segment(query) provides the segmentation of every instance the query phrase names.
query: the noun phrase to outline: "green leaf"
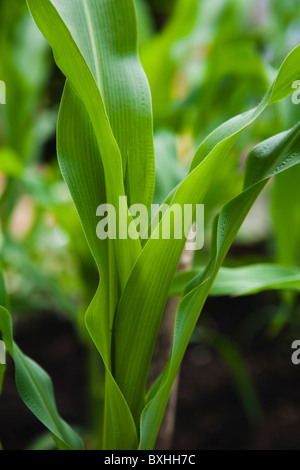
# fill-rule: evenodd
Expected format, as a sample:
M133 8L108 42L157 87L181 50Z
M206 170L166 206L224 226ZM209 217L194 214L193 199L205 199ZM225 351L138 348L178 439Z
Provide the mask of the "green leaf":
M185 241L174 239L172 232L169 240L161 239L156 239L163 221L156 228L152 238L146 244L131 274L121 298L114 326L114 339L115 351L114 372L116 380L126 399L137 424L143 406L144 396L149 367L156 339L170 288L178 265ZM222 164L235 142L242 133L265 109L276 98L285 97L293 91L291 84L300 72L300 46L294 49L281 66L277 78L257 108L235 117L226 122L208 136L198 149L192 162L189 175L179 186L173 195L172 204L178 204L183 208L184 204L200 204L204 202L204 198L214 179L216 173L222 168ZM250 172L257 171L254 165L246 173L248 179L256 175ZM293 80L289 83L285 82L285 75ZM164 218L169 217L172 207L166 213ZM126 356L127 362L123 363Z
M235 296L240 296L254 294L268 290L291 290L300 291L300 268L291 268L280 266L273 264L258 264L234 268L222 267L219 272L209 294L211 296L222 296L226 295ZM179 274L175 276L170 293L173 296L182 296L187 286L199 273L203 272L204 268Z
M105 363L106 371L105 448L136 448L140 416L145 404L145 390L150 362L158 331L171 284L186 240L150 238L142 251L140 240L112 240L101 242L95 236L95 210L102 201L119 208L119 196L127 195L130 203L136 202L150 204L153 191L153 144L151 108L149 90L137 56L136 23L133 0L28 0L31 11L38 25L52 47L57 63L68 79L61 107L58 130L58 149L60 165L79 213L88 242L100 271L100 286L87 313L87 326ZM288 161L281 159L298 129L269 141L267 146L259 149L258 162L246 167L246 187L237 204L226 206L218 221L219 231L204 278L196 279L180 305L177 317L173 353L165 372L151 390L141 423L141 447L152 448L174 379L195 322L219 268L240 224L269 177L263 173L262 161L270 167L272 158L278 166L273 168L274 174L297 162L294 154ZM218 128L198 148L188 176L172 194L172 204L201 204L224 160L240 135L268 106L292 93L291 85L300 75L300 46L286 58L273 85L257 108L235 117ZM177 2L183 13L198 12L198 2L190 0L186 9L184 1ZM175 21L171 26L166 45L173 34L178 36ZM194 24L194 16L189 16L187 30ZM161 222L154 231L157 236L161 227ZM255 151L250 160L255 162ZM164 217L170 217L170 208Z
M143 412L141 420L141 441L140 445L142 449L151 448L154 444L173 383L175 379L184 354L204 304L225 257L236 235L250 209L260 193L272 176L300 163L300 124L291 130L280 134L273 137L255 147L248 157L245 168L244 191L226 205L225 205L213 226L211 254L209 262L205 270L192 281L188 286L185 294L179 305L176 316L173 349L168 363L163 373L149 393L147 399L147 404Z
M98 290L86 314L86 322L89 332L101 355L106 368L106 397L105 404L106 408L104 428L104 447L112 450L124 447L130 449L137 447L137 438L136 429L126 402L113 378L111 371L111 333L117 301L118 290L114 248L114 239L99 240L96 235L96 228L97 222L95 209L98 205L106 202L105 183L105 176L94 132L83 103L75 96L67 83L61 105L58 126L58 158L61 170L77 208L90 249L96 261L100 275L100 282ZM126 240L121 240L125 249Z
M36 363L24 354L21 351L13 340L12 325L10 314L4 307L0 306L0 327L7 350L15 363L15 375L18 391L22 399L26 405L32 412L49 430L52 434L59 449L72 449L80 450L84 448L81 439L59 415L56 407L52 383L50 378L46 372Z
M277 251L277 262L289 266L296 265L299 259L300 214L299 208L300 196L300 167L299 167L280 174L275 177L272 198L272 211Z
M29 0L28 4L36 22L53 49L56 61L68 80L61 106L58 129L58 150L60 166L77 208L91 250L97 263L101 277L98 291L87 313L87 326L106 364L107 376L106 426L113 426L113 431L105 433L112 439L104 445L116 448L120 445L119 436L123 438L123 444L129 448L136 445L136 430L126 403L112 377L110 369L111 356L110 345L111 331L119 287L124 286L141 249L139 240L99 241L96 236L96 208L102 203L109 203L118 208L120 196L127 195L129 204L142 203L149 207L152 200L154 185L154 157L151 101L148 83L137 54L137 31L135 10L133 0L51 0ZM121 432L120 423L124 423L125 432ZM119 17L122 21L120 28Z
M86 106L96 134L107 178L112 186L111 193L122 194L122 174L120 162L122 162L126 193L130 204L136 203L151 204L154 187L154 157L151 101L148 83L138 57L137 48L137 30L135 9L133 0L28 0L28 5L37 24L52 47L57 64L70 82L75 92L82 100ZM118 19L122 18L122 28Z
M91 250L97 263L100 274L100 286L93 302L88 310L86 318L88 329L99 350L105 363L107 372L106 428L114 428L104 434L111 437L104 445L113 448L120 448L120 435L123 440L122 445L131 448L137 445L136 430L126 403L112 377L110 369L111 358L110 343L111 331L119 288L125 285L131 269L141 250L140 240L119 240L99 241L96 235L96 209L102 203L111 203L118 209L120 196L127 195L130 204L137 202L151 205L154 182L154 160L151 103L148 84L137 54L137 31L134 4L132 0L97 1L91 0L80 1L76 0L48 1L29 0L28 3L35 20L53 49L56 61L68 80L61 105L58 128L58 153L60 166L77 208ZM119 17L122 18L122 28L119 27ZM120 423L125 423L122 431Z

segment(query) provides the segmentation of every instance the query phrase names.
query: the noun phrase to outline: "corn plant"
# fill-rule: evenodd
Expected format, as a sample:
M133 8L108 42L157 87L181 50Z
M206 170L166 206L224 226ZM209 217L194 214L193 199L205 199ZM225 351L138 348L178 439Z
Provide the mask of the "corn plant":
M189 274L180 290L181 300L176 313L172 351L163 371L148 391L147 380L153 352L168 296L174 287L174 276L187 239L175 237L175 230L180 221L173 219L169 239L159 238L164 219L170 216L172 205L201 204L238 138L268 107L293 93L292 83L300 77L300 45L285 58L271 87L257 107L234 117L213 131L197 148L187 176L166 198L169 207L162 220L154 218L151 223L152 236L145 241L127 207L138 203L150 208L154 189L154 152L151 96L146 76L139 60L135 6L133 0L28 0L28 6L37 25L51 46L58 66L67 79L61 102L57 131L57 154L60 167L77 209L88 244L99 271L99 287L86 313L86 327L105 365L105 395L103 419L99 423L103 436L102 449L153 449L173 385L188 344L206 300L213 286L230 246L253 204L271 177L300 163L300 124L257 145L248 156L244 171L244 185L240 193L224 206L212 225L211 248L208 263L202 271ZM51 380L40 367L23 354L13 340L11 320L2 287L0 315L0 328L8 351L15 361L16 380L20 395L31 410L50 431L59 449L82 449L82 441L57 413ZM133 232L132 238L113 237L100 240L96 233L97 219L96 212L99 204L109 204L116 209L117 233L120 223L119 198L125 196L127 201L125 226ZM272 271L272 287L280 284L276 272ZM291 274L282 270L279 274L281 280ZM294 283L299 285L299 272Z

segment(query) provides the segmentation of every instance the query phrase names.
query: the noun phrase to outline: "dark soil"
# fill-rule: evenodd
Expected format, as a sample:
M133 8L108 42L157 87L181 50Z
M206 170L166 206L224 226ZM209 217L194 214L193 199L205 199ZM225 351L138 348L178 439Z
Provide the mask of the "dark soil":
M275 293L238 299L212 299L208 301L199 324L217 330L230 339L241 351L249 369L263 410L263 418L254 426L249 423L229 370L221 356L204 344L190 344L181 369L178 407L173 448L177 450L226 449L300 449L300 368L291 363L291 343L300 337L300 328L290 323L274 338L270 335L264 323L270 323L267 306L278 301ZM77 336L69 322L58 316L44 313L35 318L19 320L15 328L17 342L27 354L38 361L47 371L53 379L58 407L66 420L71 424L84 428L88 427L88 400L85 385L87 378L86 366L87 354L85 349L78 341ZM13 364L9 361L3 394L0 400L0 439L5 449L15 450L25 448L45 430L23 404L17 394L13 376ZM258 319L261 324L260 329L252 327L258 324Z
M252 323L257 324L256 315L263 317L264 309L257 311L257 299L271 301L260 296L241 299L221 299L208 302L200 323L211 326L214 321L220 331L234 342L242 353L254 383L263 412L263 416L254 426L250 424L237 393L232 376L222 358L213 351L202 345L190 345L182 365L179 393L179 399L174 447L178 449L246 449L257 450L300 449L300 366L293 365L291 359L291 343L300 336L298 327L287 325L276 338L271 338L265 327L250 340L251 332L251 315L256 320Z

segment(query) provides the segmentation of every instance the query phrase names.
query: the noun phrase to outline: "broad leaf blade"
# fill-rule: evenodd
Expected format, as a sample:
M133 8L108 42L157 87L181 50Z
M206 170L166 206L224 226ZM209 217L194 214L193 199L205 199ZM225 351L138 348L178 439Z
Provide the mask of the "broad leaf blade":
M82 16L82 8L84 2L65 0L28 0L28 4L35 20L45 37L52 47L57 64L68 79L73 91L85 106L94 130L103 166L106 182L106 202L114 205L115 209L119 207L119 196L125 196L121 153L112 130L98 78L94 76L93 64L88 63L91 58L91 40L93 45L95 38L89 36L94 30L90 28L86 15ZM117 239L115 243L115 248L119 261L118 273L121 285L125 284L132 267L140 252L140 241L129 239L126 245ZM124 60L128 52L125 48L118 60ZM92 48L94 64L98 59L95 52L96 45ZM84 20L83 31L80 26L76 21ZM121 8L120 1L115 0L115 4ZM78 34L79 30L83 33L78 40ZM111 30L106 30L109 38ZM107 21L111 18L107 13ZM105 0L103 6L108 5ZM84 179L84 173L80 176Z
M212 296L238 296L254 294L268 290L291 290L300 291L300 269L280 266L273 264L256 264L252 265L233 268L225 267L221 268L211 289L209 295ZM204 270L204 267L188 272L178 274L174 279L170 293L173 296L179 296L183 295L189 283Z
M172 281L175 274L185 241L175 239L171 232L170 240L151 238L145 246L131 274L121 299L114 326L115 364L115 377L131 409L136 422L140 416L150 363L159 327ZM188 177L180 184L173 197L172 204L179 204L183 208L184 204L200 204L204 202L204 198L214 179L214 174L222 169L222 163L240 135L266 108L276 98L284 97L293 90L283 77L287 75L293 78L300 74L300 45L290 54L279 70L278 77L258 107L241 115L234 117L214 131L199 147L194 157ZM158 235L163 220L153 234ZM169 216L170 210L165 213L164 219ZM291 65L298 64L291 71ZM124 365L124 357L128 359Z
M96 294L86 314L86 322L89 332L101 355L106 368L106 397L105 404L106 408L104 428L104 448L113 450L123 448L132 449L137 447L137 438L136 429L126 402L111 374L111 334L118 293L117 274L115 261L114 240L99 240L96 235L96 227L97 223L95 207L106 202L106 185L104 171L98 149L96 138L86 110L82 102L77 98L67 83L61 105L58 126L58 159L62 173L76 205L89 246L97 264L100 275L100 283ZM125 244L126 239L119 242Z
M126 191L130 204L141 203L148 207L151 203L154 189L154 154L151 98L148 82L139 60L137 49L137 27L134 0L27 0L35 20L53 49L57 63L87 107L94 125L96 133L100 133L103 141L103 135L113 133L121 154L123 165L123 173L126 178ZM109 157L113 160L118 160L117 152L114 148L114 153ZM94 119L94 113L98 115L98 123ZM109 158L103 154L102 158Z
M26 405L39 420L49 429L56 441L58 448L65 449L82 450L83 446L81 439L60 416L56 407L52 383L50 378L46 372L36 363L24 354L13 341L11 318L8 311L4 307L0 306L0 327L7 350L15 362L15 372L16 382L19 394Z
M110 439L105 445L115 449L120 445L119 434L123 436L123 445L129 448L137 445L136 430L126 403L112 377L110 369L110 342L112 323L118 295L118 289L124 286L141 249L139 240L118 240L106 242L99 241L96 236L96 207L102 203L110 203L118 210L119 196L127 195L130 203L139 202L149 206L152 198L154 182L154 160L151 103L148 84L137 55L137 37L134 4L132 0L86 0L82 1L76 0L29 0L28 3L35 20L53 49L56 61L68 80L61 107L58 130L58 150L60 164L78 210L89 245L97 263L100 274L100 286L87 314L87 326L105 362L107 373L107 401L106 426L111 426ZM120 432L120 422L127 428L127 432ZM109 399L115 405L110 407Z
M280 174L275 177L272 198L272 211L277 252L277 262L286 266L292 266L298 264L300 251L299 247L300 225L300 213L299 209L300 195L300 167L299 167ZM289 209L287 212L287 206Z
M193 280L187 288L186 294L180 302L176 316L173 349L168 363L162 375L148 395L148 402L142 415L141 426L141 448L151 448L154 444L168 399L174 381L184 354L204 304L225 257L237 233L254 202L270 178L274 175L300 163L300 124L293 129L275 136L257 146L249 155L245 169L245 190L225 206L222 210L213 227L212 246L210 259L205 271Z

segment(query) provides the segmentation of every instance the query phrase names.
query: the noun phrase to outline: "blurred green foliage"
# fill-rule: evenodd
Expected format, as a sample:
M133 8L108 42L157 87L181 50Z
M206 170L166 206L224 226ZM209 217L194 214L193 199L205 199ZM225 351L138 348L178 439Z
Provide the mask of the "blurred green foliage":
M284 57L299 41L300 6L298 1L224 0L197 0L157 1L135 0L139 26L140 56L150 84L154 109L156 164L156 181L155 202L161 202L186 174L188 164L195 148L211 130L227 119L256 105L270 84L277 67ZM55 127L60 93L53 97L53 81L62 90L63 79L54 68L50 49L32 21L24 2L3 0L0 4L0 77L7 85L7 104L0 107L1 226L3 234L1 256L6 268L11 302L24 311L32 311L42 309L45 295L50 302L49 307L68 313L78 310L89 300L97 283L96 274L73 206L67 190L61 179L54 156ZM295 124L298 110L288 99L269 111L239 140L205 200L207 226L223 202L229 200L239 191L245 148L249 149L260 140ZM296 263L299 223L296 219L298 196L284 190L285 197L293 200L295 216L285 224L281 223L286 214L283 201L276 203L276 197L283 192L279 186L291 186L288 178L296 178L294 171L275 177L273 215L278 256L270 250L269 257L290 264ZM293 231L295 241L287 244L285 239ZM257 238L269 236L266 228L265 234L260 232ZM199 253L200 261L205 253ZM290 254L282 254L289 249Z
M53 81L62 90L63 80L53 64L50 49L34 24L23 1L0 0L0 79L6 83L6 105L0 105L0 261L4 268L11 307L14 316L37 313L45 309L67 315L81 330L82 315L97 286L97 272L87 246L73 203L59 172L54 153L55 128L60 94L53 93ZM210 132L224 121L257 105L271 83L277 68L288 52L300 42L300 1L292 0L135 0L138 18L140 57L149 81L153 101L156 168L156 182L154 202L161 203L186 174L192 156L197 146ZM237 237L236 245L249 245L254 242L264 243L264 251L259 251L248 259L243 252L241 256L229 256L226 264L236 266L263 261L291 267L299 265L300 213L300 169L296 167L275 177L273 184L258 202L266 219L261 231L247 225L243 237ZM213 217L224 204L238 194L242 184L242 170L248 152L257 142L294 125L299 118L299 110L289 99L270 108L238 141L205 199L206 227L210 228ZM223 338L209 337L231 365L240 390L239 373L243 368L239 354ZM209 245L206 241L205 249L195 255L195 270L207 258ZM296 294L280 296L280 300L294 310L297 298ZM95 378L97 391L102 387ZM285 315L282 325L291 315Z

